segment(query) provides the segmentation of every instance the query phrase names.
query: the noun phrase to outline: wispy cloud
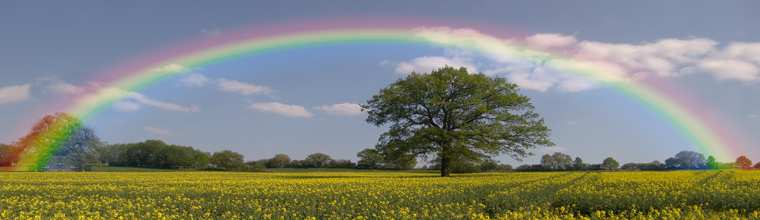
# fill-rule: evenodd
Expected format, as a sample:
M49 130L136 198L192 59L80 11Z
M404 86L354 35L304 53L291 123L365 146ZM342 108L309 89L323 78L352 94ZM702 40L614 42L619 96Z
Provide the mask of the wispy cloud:
M181 112L197 112L201 109L197 106L187 107L176 104L160 101L139 93L126 91L122 89L114 87L108 87L106 88L102 88L78 101L84 105L92 107L101 105L115 99L122 99L111 107L116 111L127 112L136 111L141 109L141 105L146 105L166 110Z
M198 73L189 73L180 78L179 81L182 85L189 86L193 86L202 87L208 84L211 80L202 74Z
M328 114L333 115L341 115L345 116L358 115L362 113L360 104L348 103L342 103L340 104L336 104L329 106L326 105L324 106L313 107L312 109L320 110L324 111Z
M0 105L8 103L25 101L31 98L30 92L31 84L23 84L25 85L9 86L0 88Z
M232 93L238 93L242 95L253 95L257 94L270 95L270 96L275 92L270 87L252 84L244 82L222 78L216 79L211 79L200 73L189 73L184 76L178 80L181 85L186 86L191 86L202 87L208 85L213 85L217 86L220 91Z
M39 85L46 87L46 92L54 94L70 95L71 94L80 94L86 92L87 90L85 87L77 86L66 82L60 79L56 76L50 76L37 79Z
M175 132L170 130L164 129L148 126L143 126L142 129L149 132L157 134L166 135L172 134L176 134L179 132Z
M217 80L216 80L219 90L227 92L239 93L243 95L264 94L271 94L273 90L269 87L250 84L233 80L229 80L222 78Z
M274 113L285 116L292 117L310 117L314 115L302 106L294 105L288 105L276 102L270 102L268 103L254 103L247 108L251 109L264 112Z
M218 29L204 29L200 30L200 32L208 36L217 37L222 35L222 32Z
M84 88L70 84L62 82L58 82L48 85L46 88L48 92L56 94L80 94L85 92L86 91Z
M197 106L191 107L187 107L171 103L164 102L152 99L142 94L134 92L129 93L129 98L139 103L155 107L166 110L181 112L197 112L201 110Z
M749 118L756 119L760 118L760 115L754 114L747 114L748 119Z
M130 101L120 101L112 105L112 107L115 111L124 112L133 112L139 110L141 107L142 106L138 103Z

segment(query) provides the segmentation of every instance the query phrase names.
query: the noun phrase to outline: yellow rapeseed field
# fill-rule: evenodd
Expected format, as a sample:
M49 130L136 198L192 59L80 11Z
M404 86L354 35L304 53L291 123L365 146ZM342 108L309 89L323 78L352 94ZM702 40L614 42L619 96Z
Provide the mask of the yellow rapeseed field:
M760 172L742 171L681 171L677 172L588 172L508 173L493 173L458 175L451 178L439 178L435 174L358 172L354 173L259 173L203 172L6 172L0 173L0 219L738 219L758 219L760 207Z

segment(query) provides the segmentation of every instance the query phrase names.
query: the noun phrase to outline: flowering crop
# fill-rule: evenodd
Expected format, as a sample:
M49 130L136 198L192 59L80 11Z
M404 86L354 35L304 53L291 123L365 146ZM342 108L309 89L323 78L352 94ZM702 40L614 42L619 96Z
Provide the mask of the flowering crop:
M753 172L609 172L593 173L571 172L533 173L490 173L455 176L451 178L441 178L431 174L407 173L244 173L222 172L95 172L85 173L63 172L14 172L0 173L0 219L574 219L631 218L638 219L659 218L757 218L760 207L760 176Z

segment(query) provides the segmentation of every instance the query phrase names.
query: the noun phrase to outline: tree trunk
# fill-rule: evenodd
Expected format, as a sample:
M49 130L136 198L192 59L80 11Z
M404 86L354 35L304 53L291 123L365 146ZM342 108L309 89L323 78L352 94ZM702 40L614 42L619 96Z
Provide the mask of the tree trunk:
M441 177L449 177L450 175L450 164L451 158L443 154L441 157Z

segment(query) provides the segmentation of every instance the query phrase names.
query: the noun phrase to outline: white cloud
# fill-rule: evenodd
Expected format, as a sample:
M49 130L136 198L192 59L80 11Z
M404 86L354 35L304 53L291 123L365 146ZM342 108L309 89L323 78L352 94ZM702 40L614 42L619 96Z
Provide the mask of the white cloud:
M115 111L124 112L131 112L139 110L141 107L139 103L137 103L130 101L120 101L112 105L112 107Z
M720 43L711 39L693 37L685 39L670 38L647 42L622 44L579 40L575 36L550 33L541 33L522 38L498 38L470 29L458 29L447 27L424 27L416 29L415 38L453 48L469 48L476 53L420 57L397 64L396 73L408 73L412 71L425 72L447 65L458 66L466 66L470 69L477 69L487 74L504 74L513 81L528 89L543 91L554 89L569 92L582 91L598 87L596 83L625 83L652 77L679 77L690 74L712 74L717 80L735 80L749 82L760 80L760 43L752 42L730 42L720 49ZM543 75L534 72L535 68L544 66L560 70L548 72ZM485 58L493 62L488 65L475 61L476 56ZM568 73L576 77L562 76ZM381 64L391 63L385 61Z
M187 107L171 103L164 102L149 98L148 96L135 92L131 92L115 87L108 87L106 88L100 89L93 93L85 97L81 100L79 102L91 107L98 106L115 99L120 101L114 104L112 108L117 111L127 112L139 110L141 108L140 104L148 105L151 106L166 110L182 112L197 112L201 110L197 106Z
M530 89L539 91L544 92L554 85L557 80L556 78L542 74L534 74L521 72L511 73L511 74L507 75L507 79L511 82L515 83L521 88Z
M181 73L189 71L190 69L184 66L177 64L170 64L159 67L158 67L151 69L151 72L162 73Z
M55 82L47 86L47 91L48 91L55 94L78 94L82 93L86 91L84 88L70 84L64 82L58 81L60 82Z
M134 92L129 93L129 98L137 102L147 105L159 108L166 110L182 112L195 112L199 111L199 107L187 107L171 103L167 103L149 98L145 95Z
M717 79L722 80L736 79L744 81L753 81L758 79L759 72L758 67L751 63L739 60L703 60L705 61L699 62L698 67L707 71L711 72Z
M552 34L542 33L540 34L536 34L525 38L525 43L532 46L546 49L555 48L563 48L567 47L572 46L577 43L576 37L557 34Z
M195 86L200 87L204 86L210 82L211 80L203 75L198 73L191 73L184 75L179 81L182 85L189 86Z
M323 106L313 107L313 109L322 110L331 115L345 115L343 116L358 115L362 113L360 104L348 103L343 103L341 104L336 104L329 106Z
M30 92L31 84L24 84L26 85L10 86L0 88L0 105L8 103L24 101L31 98Z
M540 152L548 153L557 152L563 152L567 151L567 149L563 147L560 147L554 146L552 147L548 147L539 149Z
M175 134L179 132L175 132L165 129L164 129L148 126L143 126L142 128L143 130L151 132L157 134L166 135L171 134Z
M277 114L290 117L310 117L314 115L302 106L294 105L288 105L276 102L272 102L268 103L254 103L248 107L250 109Z
M222 78L215 81L218 83L219 90L227 92L232 92L239 93L243 95L262 94L270 94L274 91L271 88L264 86L255 85L237 81L233 80L229 80Z
M724 50L719 52L716 56L724 58L744 60L760 64L760 43L735 42L728 45Z
M218 29L213 29L209 30L205 29L202 29L200 32L206 35L214 37L217 37L222 35L222 32Z
M754 114L747 114L747 117L754 119L756 119L760 118L760 115Z

